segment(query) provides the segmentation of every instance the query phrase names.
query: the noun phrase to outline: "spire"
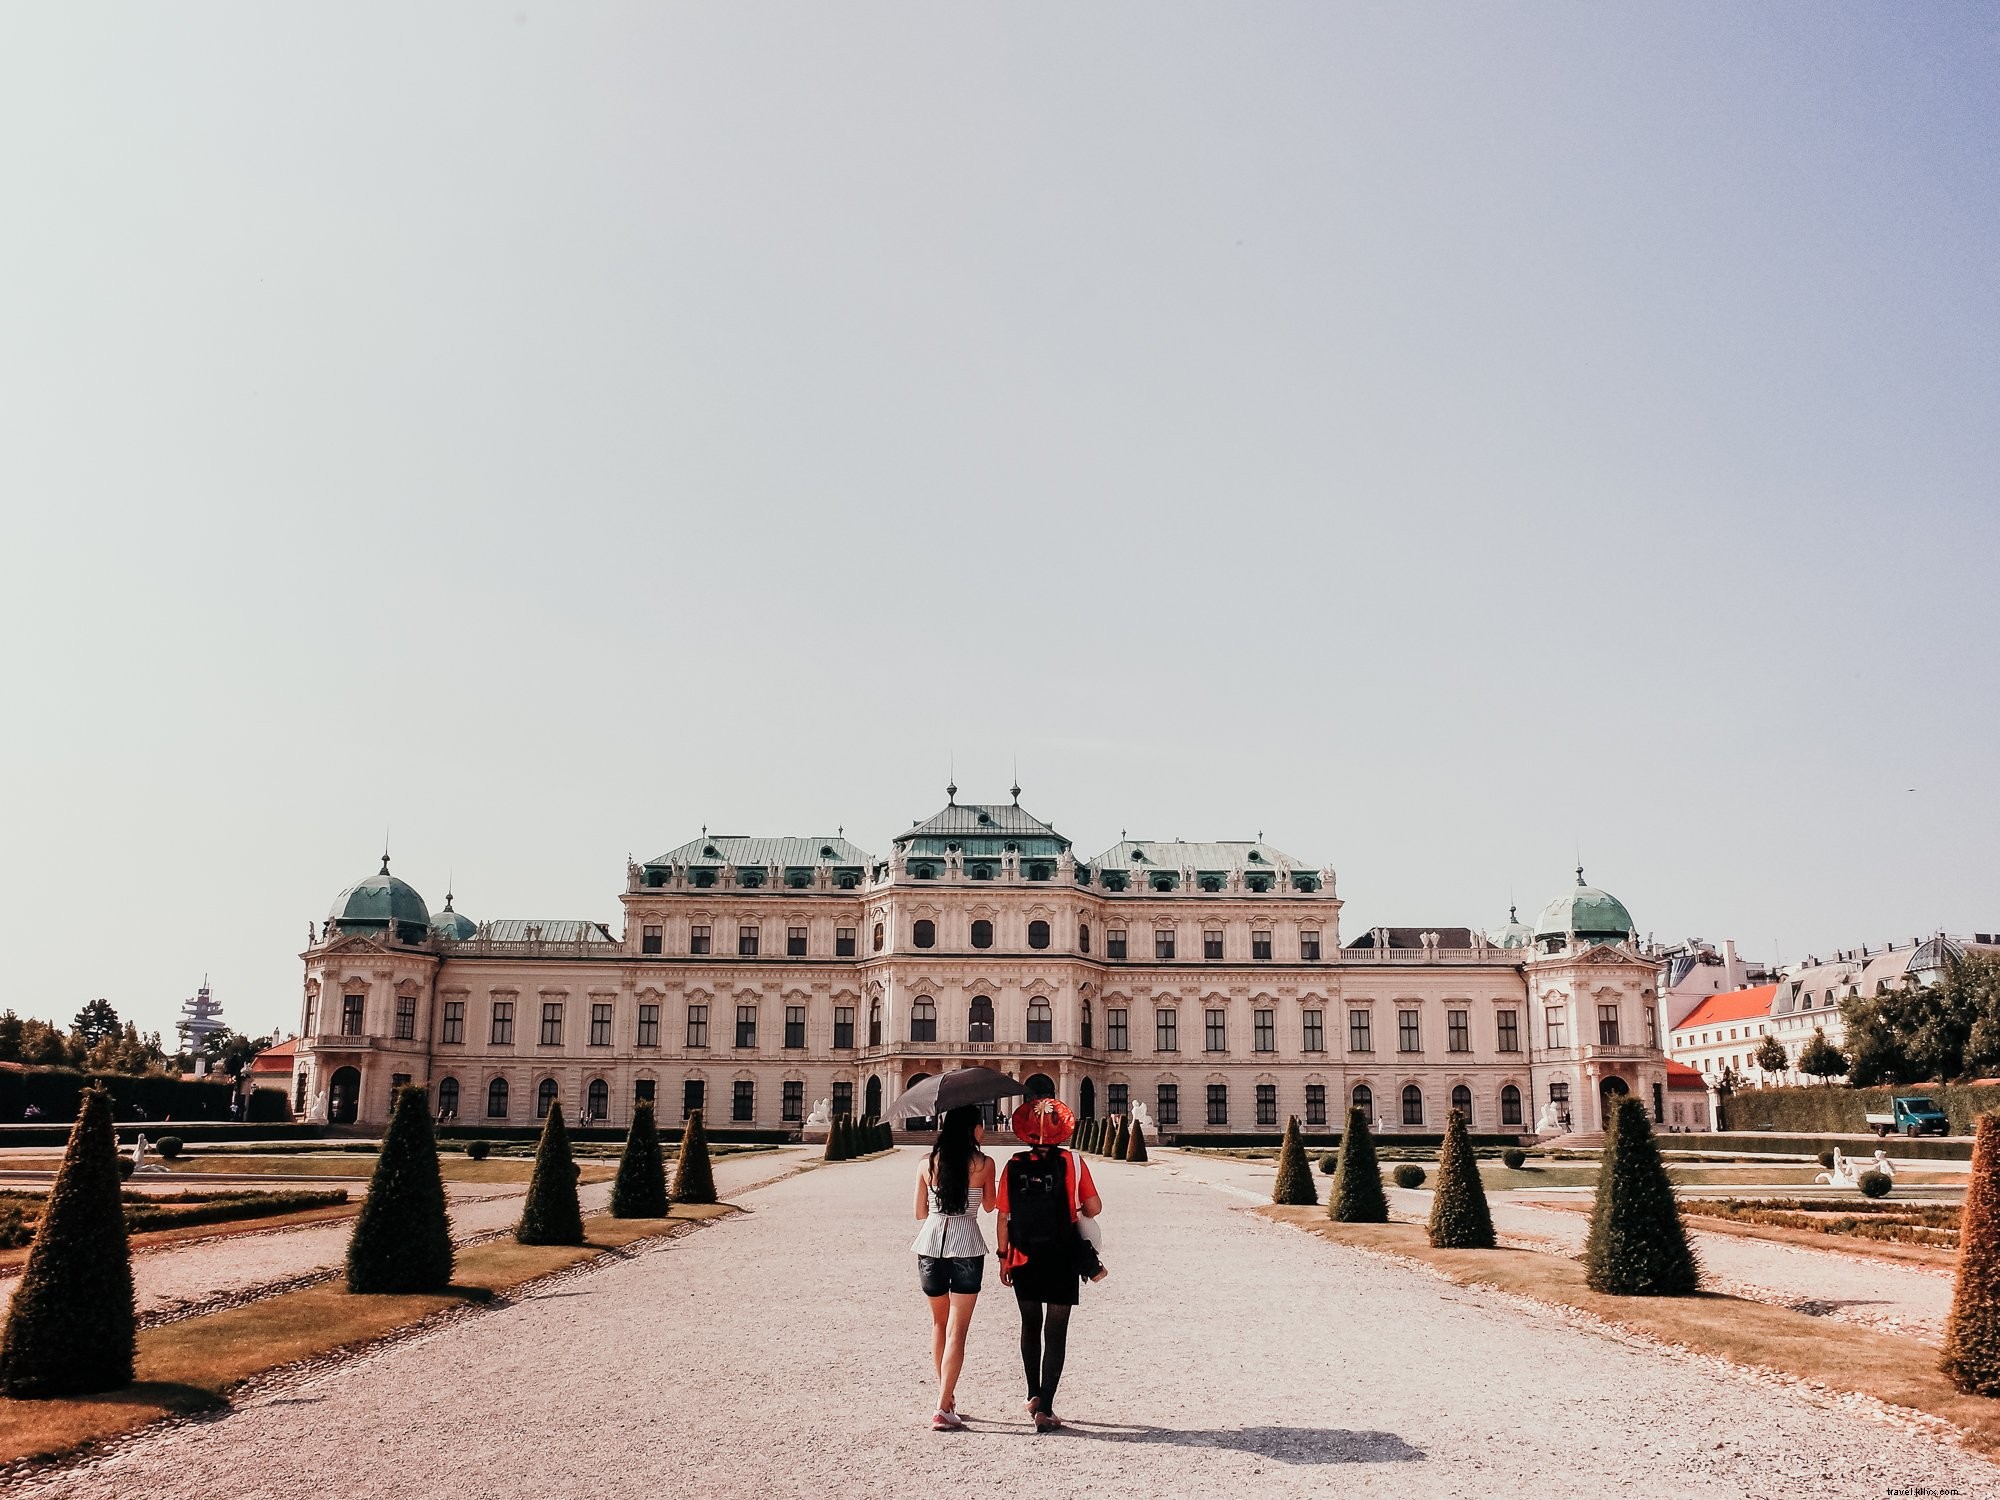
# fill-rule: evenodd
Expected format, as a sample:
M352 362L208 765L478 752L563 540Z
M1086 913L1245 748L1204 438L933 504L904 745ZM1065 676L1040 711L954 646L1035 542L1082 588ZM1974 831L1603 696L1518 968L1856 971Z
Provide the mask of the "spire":
M1510 924L1518 924L1518 919L1517 908L1515 903L1510 902L1509 913Z
M1012 784L1010 790L1014 804L1018 805L1021 789L1018 776L1018 755L1014 759Z
M1581 887L1585 885L1584 872L1583 866L1579 863L1576 868L1577 885Z

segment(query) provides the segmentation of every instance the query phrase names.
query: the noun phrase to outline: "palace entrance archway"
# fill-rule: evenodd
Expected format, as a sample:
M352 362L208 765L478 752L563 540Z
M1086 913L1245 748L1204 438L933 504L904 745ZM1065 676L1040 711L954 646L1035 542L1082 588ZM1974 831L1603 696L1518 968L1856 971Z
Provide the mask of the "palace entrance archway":
M1602 1079L1599 1086L1600 1098L1600 1127L1609 1130L1613 1112L1617 1101L1629 1095L1629 1087L1624 1079L1614 1074Z
M335 1125L352 1124L356 1121L361 1077L358 1070L351 1066L342 1066L331 1075L328 1100L328 1121Z

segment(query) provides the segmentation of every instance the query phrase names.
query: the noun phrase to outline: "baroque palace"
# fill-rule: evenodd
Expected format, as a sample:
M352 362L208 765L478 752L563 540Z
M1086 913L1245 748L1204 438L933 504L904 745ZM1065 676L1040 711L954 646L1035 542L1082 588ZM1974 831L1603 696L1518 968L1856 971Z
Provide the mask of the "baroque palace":
M626 873L622 927L588 920L470 920L447 902L440 913L387 868L342 892L308 947L294 1109L338 1124L381 1125L398 1084L428 1083L437 1113L467 1126L535 1123L557 1099L571 1117L622 1126L635 1100L653 1098L665 1124L701 1107L715 1127L796 1128L822 1097L839 1113L869 1114L926 1074L974 1063L996 1067L1092 1116L1145 1106L1164 1133L1271 1133L1294 1113L1309 1127L1339 1128L1352 1102L1389 1131L1438 1133L1454 1106L1482 1133L1601 1129L1605 1095L1633 1093L1662 1117L1665 1073L1655 971L1622 904L1578 879L1528 926L1375 928L1342 943L1334 876L1263 843L1124 840L1091 859L1018 804L958 805L954 786L944 809L898 836L882 859L841 838L702 836Z

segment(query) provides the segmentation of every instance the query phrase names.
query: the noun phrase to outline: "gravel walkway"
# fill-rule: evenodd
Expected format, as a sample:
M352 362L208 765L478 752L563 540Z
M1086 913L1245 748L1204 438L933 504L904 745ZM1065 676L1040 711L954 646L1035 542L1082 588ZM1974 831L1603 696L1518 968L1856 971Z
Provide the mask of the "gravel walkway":
M1022 1416L1012 1299L994 1286L980 1306L960 1402L972 1432L929 1432L928 1314L914 1287L908 1207L916 1153L806 1172L749 1195L749 1213L503 1307L254 1396L230 1416L157 1430L100 1461L24 1487L38 1497L314 1500L335 1488L386 1500L402 1496L976 1494L1522 1496L1586 1494L1613 1484L1676 1497L1878 1495L1910 1485L1971 1495L2000 1493L2000 1471L1953 1444L1812 1404L1799 1390L1576 1326L1553 1312L1468 1288L1237 1212L1244 1200L1198 1180L1166 1152L1153 1168L1098 1163L1112 1278L1078 1310L1061 1402L1071 1433L1035 1439Z

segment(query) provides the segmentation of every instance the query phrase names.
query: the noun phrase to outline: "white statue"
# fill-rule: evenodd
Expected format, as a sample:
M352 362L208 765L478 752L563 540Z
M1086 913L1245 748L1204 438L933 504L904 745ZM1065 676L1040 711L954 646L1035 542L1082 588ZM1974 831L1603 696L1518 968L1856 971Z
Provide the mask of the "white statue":
M1537 1126L1537 1133L1554 1133L1560 1131L1560 1108L1557 1102L1552 1100L1545 1106Z
M808 1128L829 1126L831 1121L830 1110L830 1099L822 1098L815 1103L805 1123Z
M1148 1137L1157 1137L1157 1131L1146 1104L1142 1101L1132 1105L1131 1114L1134 1125L1143 1128Z
M147 1148L145 1135L142 1131L137 1136L132 1149L131 1156L134 1172L145 1170L147 1166Z
M1833 1164L1830 1170L1818 1173L1814 1179L1816 1183L1838 1188L1852 1189L1858 1186L1858 1175L1851 1160L1837 1146L1833 1151Z
M1874 1154L1873 1162L1867 1170L1877 1171L1892 1179L1895 1175L1895 1169L1885 1150L1878 1149Z
M324 1124L328 1122L328 1094L326 1090L321 1090L314 1097L307 1117L311 1123Z

